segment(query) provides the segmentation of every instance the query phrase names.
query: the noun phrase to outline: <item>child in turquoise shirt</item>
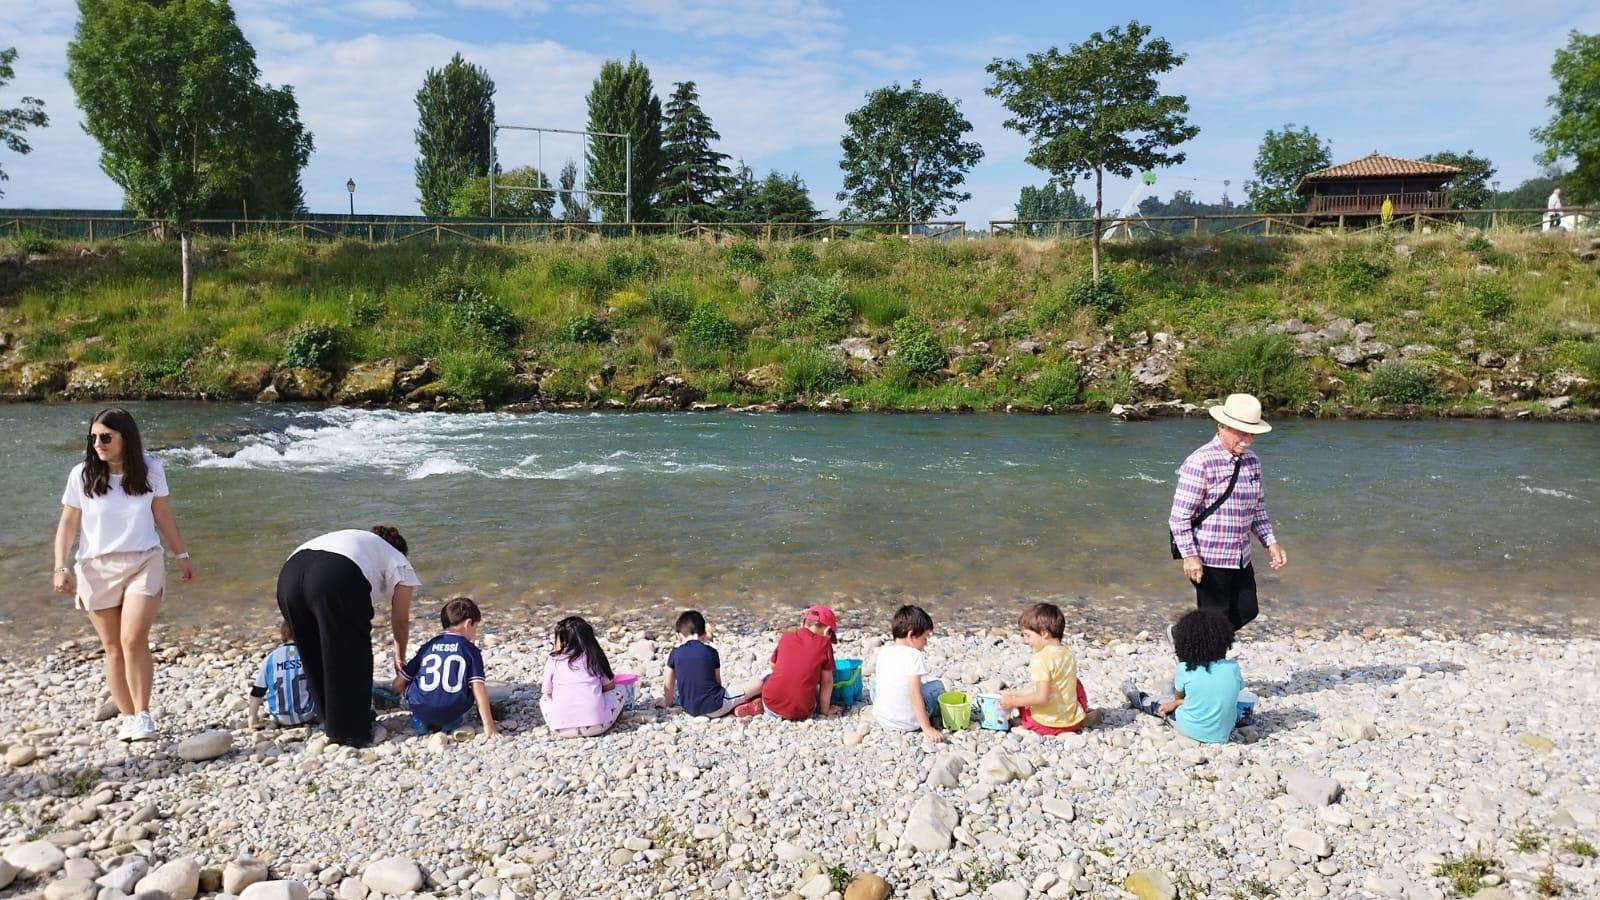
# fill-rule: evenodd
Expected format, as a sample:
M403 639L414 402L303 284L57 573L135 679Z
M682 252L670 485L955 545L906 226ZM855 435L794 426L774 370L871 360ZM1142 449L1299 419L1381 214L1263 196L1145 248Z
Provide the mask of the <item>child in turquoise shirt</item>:
M1180 732L1194 740L1207 743L1226 743L1239 718L1238 699L1243 686L1242 676L1236 663L1225 658L1233 642L1234 630L1230 622L1220 613L1207 609L1196 609L1181 617L1171 631L1173 646L1178 659L1170 699L1159 700L1137 689L1130 680L1122 687L1131 707L1164 718L1169 716Z

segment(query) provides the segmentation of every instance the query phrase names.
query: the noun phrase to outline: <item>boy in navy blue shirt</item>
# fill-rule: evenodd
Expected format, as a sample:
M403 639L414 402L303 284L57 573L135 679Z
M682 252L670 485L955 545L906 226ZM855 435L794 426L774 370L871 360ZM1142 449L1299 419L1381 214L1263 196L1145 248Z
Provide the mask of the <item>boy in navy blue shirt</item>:
M746 693L759 690L761 682L757 680L731 693L722 686L719 651L707 643L707 626L703 614L690 609L678 617L675 627L680 643L669 654L661 704L664 708L676 702L690 715L712 718L727 715Z
M482 617L477 605L470 598L458 597L447 602L440 613L443 632L423 645L394 681L393 691L404 696L411 713L410 724L413 732L420 735L433 730L452 732L462 725L466 715L475 703L485 732L490 740L498 739L499 734L492 715L481 654L473 643Z

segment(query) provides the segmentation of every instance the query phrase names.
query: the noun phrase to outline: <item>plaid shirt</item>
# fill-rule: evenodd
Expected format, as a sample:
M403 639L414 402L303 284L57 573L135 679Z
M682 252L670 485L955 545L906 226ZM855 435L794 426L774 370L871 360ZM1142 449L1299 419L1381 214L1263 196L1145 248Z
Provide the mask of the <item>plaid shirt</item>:
M1251 451L1245 452L1234 491L1227 500L1197 528L1191 526L1191 520L1226 491L1234 466L1234 459L1216 438L1191 453L1178 470L1179 479L1169 517L1169 526L1180 554L1186 557L1199 555L1206 566L1241 569L1250 564L1249 536L1252 531L1265 547L1276 542L1265 506L1261 465L1258 457Z

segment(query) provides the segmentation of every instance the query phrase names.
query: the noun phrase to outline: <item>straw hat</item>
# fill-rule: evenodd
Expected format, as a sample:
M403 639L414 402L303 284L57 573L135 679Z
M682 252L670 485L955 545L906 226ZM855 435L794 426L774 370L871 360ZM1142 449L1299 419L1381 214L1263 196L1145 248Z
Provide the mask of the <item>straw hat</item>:
M1271 426L1263 420L1260 403L1255 396L1247 394L1231 394L1225 400L1223 404L1210 407L1208 412L1217 421L1236 430L1250 434L1261 434L1271 431Z

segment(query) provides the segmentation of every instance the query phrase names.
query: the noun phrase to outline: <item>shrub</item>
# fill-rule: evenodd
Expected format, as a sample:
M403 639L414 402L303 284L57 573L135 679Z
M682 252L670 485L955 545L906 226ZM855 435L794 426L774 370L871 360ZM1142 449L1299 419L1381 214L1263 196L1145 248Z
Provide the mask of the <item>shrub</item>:
M970 353L960 358L957 364L957 372L966 375L979 375L985 367L985 359L983 355L978 353Z
M1375 289L1388 275L1390 270L1387 264L1370 258L1360 250L1346 250L1335 258L1329 269L1335 281L1344 291L1352 293L1366 293Z
M1485 278L1473 282L1470 292L1473 306L1477 313L1487 319L1499 319L1504 317L1512 310L1513 302L1511 289L1503 280L1492 278Z
M579 270L567 256L563 255L550 260L546 269L546 277L550 282L560 284L575 284L579 274Z
M342 343L340 334L335 324L318 322L302 322L291 331L283 346L282 363L288 367L315 368L326 368L332 365L337 358Z
M365 292L352 292L348 300L349 315L352 326L359 327L369 327L382 320L387 311L384 303Z
M724 263L727 269L733 272L756 275L760 273L764 260L760 250L753 241L743 239L735 242L728 247L724 255Z
M850 297L851 304L856 313L867 323L876 327L885 327L891 325L908 314L908 308L904 300L898 293L881 287L867 286L851 292Z
M688 320L693 310L693 303L687 291L679 288L659 288L652 290L649 299L650 304L657 316L664 322L671 325L681 325Z
M440 389L444 394L457 399L493 403L505 395L514 380L501 356L488 348L476 347L465 349L447 351L439 357Z
M447 307L455 302L464 292L478 290L480 286L477 281L461 271L452 269L439 269L423 280L417 290L419 298L424 304L439 307Z
M891 333L891 343L896 352L897 358L911 375L924 376L929 375L943 368L949 362L946 352L924 322L912 316L906 316L896 322Z
M1229 393L1244 392L1253 394L1267 407L1298 407L1311 397L1313 390L1307 364L1295 355L1292 340L1284 334L1254 334L1202 348L1194 354L1186 369L1186 379L1192 393L1200 397L1221 397Z
M41 234L34 232L24 232L16 237L14 241L16 248L24 254L33 255L47 255L55 251L58 246L58 242Z
M815 251L809 244L797 243L791 245L788 250L788 258L791 264L798 267L803 267L815 263L817 259Z
M480 335L491 343L503 347L515 340L521 330L520 324L510 310L497 300L473 286L459 292L449 307L449 320L456 329Z
M1376 400L1384 400L1398 404L1423 404L1438 396L1430 374L1424 366L1405 360L1382 361L1373 367L1367 379L1365 391L1367 397Z
M1121 311L1123 304L1123 298L1115 283L1109 277L1103 276L1097 281L1091 278L1081 279L1068 289L1067 297L1073 305L1093 311L1098 321L1103 321Z
M1034 400L1042 404L1059 407L1078 403L1082 398L1081 369L1073 360L1064 360L1051 367L1042 370L1031 386L1031 392Z
M1492 242L1481 232L1475 232L1464 242L1464 247L1467 251L1475 253L1480 253L1494 249Z
M848 368L840 354L819 348L806 348L797 352L784 361L781 368L785 393L798 396L825 393L835 390L846 383L849 378Z
M702 303L696 307L682 327L680 334L683 346L697 352L714 353L729 350L737 344L738 332L734 325L719 308L712 304Z
M568 320L563 330L563 335L567 340L577 343L601 343L609 340L611 333L603 321L591 315L577 315Z
M808 331L825 338L837 338L848 328L855 310L846 296L845 279L836 272L824 278L809 274L795 275L777 282L767 291L766 304L773 318L793 329Z

